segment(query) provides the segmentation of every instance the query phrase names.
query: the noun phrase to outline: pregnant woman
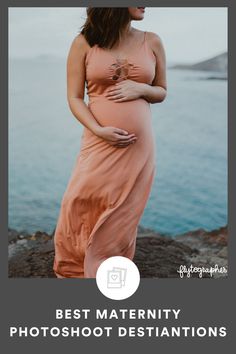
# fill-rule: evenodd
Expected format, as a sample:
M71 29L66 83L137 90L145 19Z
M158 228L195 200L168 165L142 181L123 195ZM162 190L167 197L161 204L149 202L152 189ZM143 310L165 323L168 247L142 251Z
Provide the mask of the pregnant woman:
M162 102L166 95L165 53L160 37L153 32L146 32L131 27L131 20L140 20L144 18L145 8L137 7L127 8L87 8L87 18L81 32L73 40L67 60L67 95L70 108L73 114L84 127L80 150L70 179L63 197L54 237L55 251L53 270L58 278L95 278L98 267L107 258L113 256L123 256L132 260L135 254L137 227L148 199L155 173L155 145L152 130L150 103ZM84 100L84 93L85 83L89 99L88 106Z

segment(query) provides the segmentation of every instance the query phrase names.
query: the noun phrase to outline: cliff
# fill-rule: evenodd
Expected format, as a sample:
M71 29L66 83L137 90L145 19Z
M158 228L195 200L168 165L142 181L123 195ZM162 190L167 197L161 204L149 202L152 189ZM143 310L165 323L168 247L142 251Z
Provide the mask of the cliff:
M192 70L209 71L221 73L226 75L228 67L228 53L226 52L212 58L193 64L181 64L172 66L173 69L185 69Z

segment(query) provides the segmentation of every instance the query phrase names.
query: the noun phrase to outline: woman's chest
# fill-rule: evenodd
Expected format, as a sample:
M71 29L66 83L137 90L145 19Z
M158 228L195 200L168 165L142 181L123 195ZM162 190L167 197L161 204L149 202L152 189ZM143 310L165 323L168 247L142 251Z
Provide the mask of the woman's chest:
M95 47L91 51L86 59L86 80L89 84L89 82L105 84L113 84L122 80L129 79L140 82L151 84L155 76L156 68L156 61L154 55L152 57L149 53L143 52L139 52L138 55L128 56L124 58L117 58L105 50Z

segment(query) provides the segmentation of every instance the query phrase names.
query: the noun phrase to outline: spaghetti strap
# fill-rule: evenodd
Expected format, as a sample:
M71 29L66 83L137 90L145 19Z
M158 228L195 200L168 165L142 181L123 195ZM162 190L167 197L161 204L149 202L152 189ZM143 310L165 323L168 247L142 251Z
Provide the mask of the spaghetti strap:
M85 57L85 63L87 66L88 62L88 61L93 51L97 46L96 44L94 45L89 48Z
M146 30L144 33L144 44L146 40Z

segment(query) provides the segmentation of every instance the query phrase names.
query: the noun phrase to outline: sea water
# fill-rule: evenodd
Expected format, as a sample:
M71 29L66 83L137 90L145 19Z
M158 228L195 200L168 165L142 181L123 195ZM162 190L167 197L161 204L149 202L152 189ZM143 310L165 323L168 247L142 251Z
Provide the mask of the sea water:
M156 174L149 199L139 224L161 233L175 235L199 228L211 230L227 224L227 80L208 80L212 73L169 69L167 73L168 85L168 96L162 104L151 104L153 128L156 145ZM40 57L32 60L11 59L9 63L9 227L30 232L40 231L53 232L57 221L61 200L80 149L80 141L83 127L71 113L66 98L66 60L55 58Z

